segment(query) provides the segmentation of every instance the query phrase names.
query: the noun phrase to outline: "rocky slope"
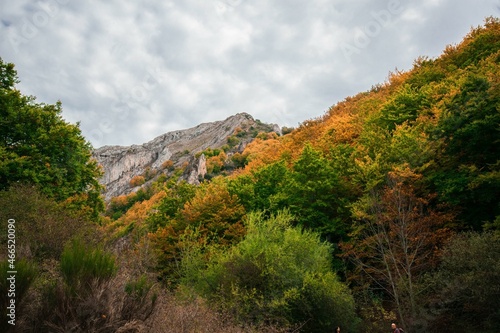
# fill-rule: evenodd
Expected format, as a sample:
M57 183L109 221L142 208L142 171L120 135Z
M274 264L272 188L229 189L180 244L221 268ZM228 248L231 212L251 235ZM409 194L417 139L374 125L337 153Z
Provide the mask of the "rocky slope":
M242 130L250 135L245 136L239 135L237 145L233 147L232 152L243 150L244 146L250 142L259 131L269 132L273 131L280 132L278 125L270 125L264 124L245 113L240 113L221 121L201 124L193 128L166 133L142 145L122 146L105 146L95 150L93 156L103 168L104 174L100 181L105 187L104 200L108 201L113 197L129 193L138 190L143 184L132 181L136 176L144 177L145 182L152 181L162 174L166 174L176 168L184 168L183 178L192 183L198 183L205 175L206 171L205 156L201 154L196 155L208 148L220 148L228 144L228 137L234 137L235 131Z

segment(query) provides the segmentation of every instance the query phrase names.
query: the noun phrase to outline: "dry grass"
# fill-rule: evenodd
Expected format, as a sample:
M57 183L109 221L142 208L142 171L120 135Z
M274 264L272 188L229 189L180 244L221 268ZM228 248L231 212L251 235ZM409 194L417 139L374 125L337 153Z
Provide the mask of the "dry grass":
M242 326L234 323L232 319L211 309L203 300L199 299L192 300L189 302L181 302L171 295L165 295L157 306L154 313L147 322L148 332L157 333L216 333L251 333L255 332L270 333L281 333L290 332L290 330L269 326L264 327Z

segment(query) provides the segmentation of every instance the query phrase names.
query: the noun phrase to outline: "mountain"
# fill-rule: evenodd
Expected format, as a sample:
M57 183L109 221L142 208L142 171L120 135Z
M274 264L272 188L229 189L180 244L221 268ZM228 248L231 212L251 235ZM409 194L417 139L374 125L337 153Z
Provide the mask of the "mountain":
M108 201L113 197L137 191L141 186L156 179L163 174L171 174L176 170L182 170L182 178L192 184L198 183L207 173L205 154L199 154L208 149L224 149L228 157L237 152L241 152L250 141L260 132L280 132L280 128L276 125L265 124L246 113L239 113L224 120L201 124L192 128L165 133L148 142L141 145L123 146L105 146L97 149L93 152L93 156L103 168L104 173L99 182L105 186L104 200Z

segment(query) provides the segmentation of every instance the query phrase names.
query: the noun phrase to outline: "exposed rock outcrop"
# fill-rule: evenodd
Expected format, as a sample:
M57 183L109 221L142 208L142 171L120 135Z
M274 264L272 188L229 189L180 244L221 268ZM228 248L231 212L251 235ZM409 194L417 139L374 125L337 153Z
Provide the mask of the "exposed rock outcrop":
M205 155L201 153L201 155L197 160L196 158L196 162L194 166L188 169L188 173L187 182L191 184L195 184L199 182L200 179L203 179L207 172L206 161Z
M108 201L113 197L134 192L140 187L136 184L131 184L132 179L137 176L144 176L146 182L167 171L170 168L188 167L184 172L184 178L191 183L197 183L207 174L206 160L203 154L198 157L194 156L208 148L220 148L228 143L228 137L234 136L236 128L247 130L256 130L265 126L271 130L276 130L276 125L267 125L255 120L249 114L240 113L221 121L201 124L193 128L166 133L142 145L122 146L105 146L95 150L93 156L103 168L104 174L100 181L105 187L105 200ZM241 139L238 147L243 147L253 138L249 136Z

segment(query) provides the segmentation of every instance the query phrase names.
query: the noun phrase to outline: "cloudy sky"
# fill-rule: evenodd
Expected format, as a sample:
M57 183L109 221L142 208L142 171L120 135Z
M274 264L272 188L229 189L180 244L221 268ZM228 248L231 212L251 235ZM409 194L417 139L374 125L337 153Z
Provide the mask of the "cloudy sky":
M63 118L72 123L79 121L84 136L95 146L140 144L168 131L193 127L200 123L220 120L239 112L246 112L265 122L294 127L305 120L321 116L331 106L351 95L368 90L374 85L386 81L389 71L411 69L413 60L420 56L437 57L448 44L457 44L474 27L482 24L486 16L500 16L500 0L280 0L137 0L80 1L72 0L19 0L0 2L0 57L15 64L21 81L18 87L23 94L36 96L39 102L54 103L59 99L63 104Z

